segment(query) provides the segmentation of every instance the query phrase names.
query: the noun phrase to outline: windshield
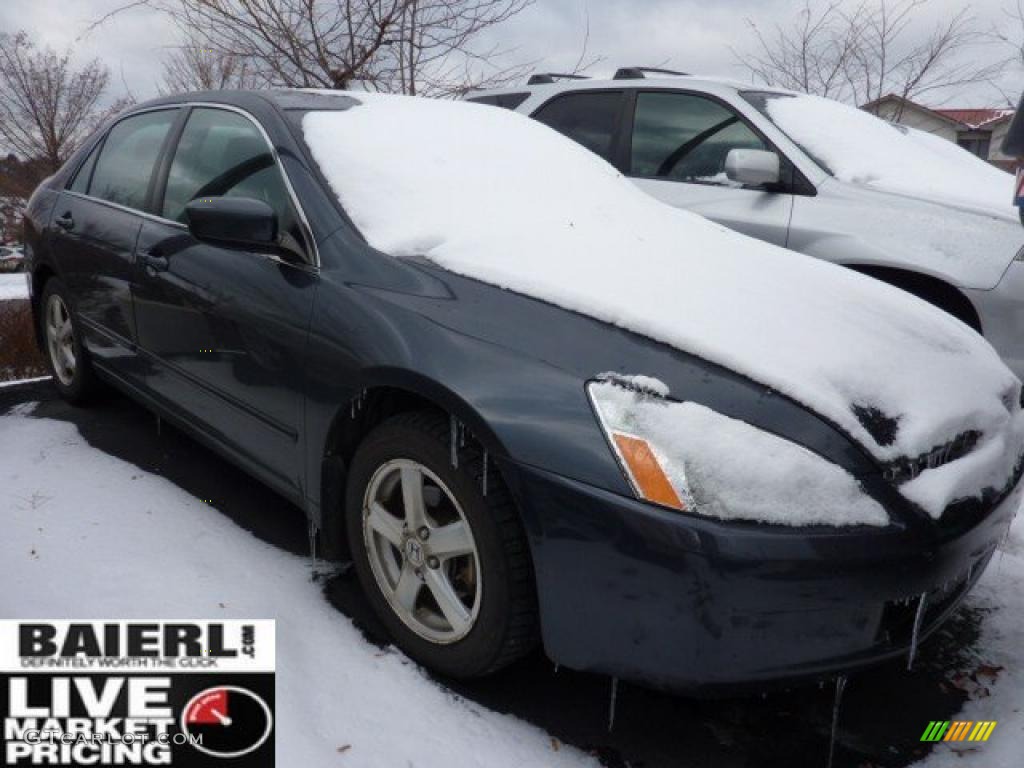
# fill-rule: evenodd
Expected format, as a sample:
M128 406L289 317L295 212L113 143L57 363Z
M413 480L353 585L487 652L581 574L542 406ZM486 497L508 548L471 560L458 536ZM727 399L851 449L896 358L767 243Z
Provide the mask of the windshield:
M774 122L767 105L774 100L795 98L796 95L769 91L747 91L739 93L744 99L770 120ZM813 149L800 142L797 137L790 135L776 123L779 128L814 162L825 172L833 176L835 175L826 162L821 158L816 156Z
M846 183L907 195L935 202L986 210L1017 219L1012 205L1014 177L941 136L889 122L863 110L818 96L759 91L743 92L743 97L770 120L813 161L832 176ZM952 138L956 136L956 125L934 112L936 131L950 126ZM927 108L906 106L927 112Z

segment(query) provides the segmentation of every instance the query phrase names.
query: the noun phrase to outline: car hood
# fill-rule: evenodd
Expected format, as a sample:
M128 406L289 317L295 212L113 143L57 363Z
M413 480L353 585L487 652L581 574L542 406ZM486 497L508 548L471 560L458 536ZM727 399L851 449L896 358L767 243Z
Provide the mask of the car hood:
M961 322L906 293L840 267L758 241L652 199L591 152L527 117L481 105L355 94L362 103L344 111L308 113L303 120L304 137L317 163L350 217L373 247L394 256L422 256L449 270L601 320L713 362L790 396L846 431L881 463L925 456L969 433L998 441L991 452L1013 463L1021 445L1014 425L1020 420L1020 384L987 342ZM991 461L967 484L990 483ZM955 472L948 493L964 492ZM416 142L401 138L414 125Z
M988 290L996 286L1011 262L1024 248L1024 230L1014 207L997 208L925 195L882 190L831 178L821 184L813 205L825 215L820 222L813 216L798 216L793 225L803 231L795 236L813 238L817 231L821 253L814 252L814 242L799 249L833 260L843 248L829 241L836 237L849 238L858 244L851 247L848 258L858 262L874 258L875 263L905 268L939 277L959 287Z

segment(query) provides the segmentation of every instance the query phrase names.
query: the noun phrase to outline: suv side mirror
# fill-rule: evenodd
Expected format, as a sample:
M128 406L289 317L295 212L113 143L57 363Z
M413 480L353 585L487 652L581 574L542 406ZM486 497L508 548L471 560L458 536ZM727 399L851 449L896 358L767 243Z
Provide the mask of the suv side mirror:
M748 149L731 149L726 158L725 169L728 179L745 185L758 186L776 184L780 182L780 161L777 154L769 151Z
M277 244L278 224L276 213L266 202L250 198L204 197L192 201L185 207L186 219L190 231L197 240L232 245L255 246L273 246Z

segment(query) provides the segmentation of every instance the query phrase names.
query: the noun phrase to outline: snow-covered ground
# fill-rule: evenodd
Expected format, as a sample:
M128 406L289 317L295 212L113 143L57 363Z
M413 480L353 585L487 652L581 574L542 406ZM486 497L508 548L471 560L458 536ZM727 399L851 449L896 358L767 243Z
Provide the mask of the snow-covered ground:
M945 768L975 764L989 768L1020 768L1024 754L1024 515L1018 514L1006 539L968 601L986 611L974 657L980 685L962 679L949 681L970 691L971 699L955 719L975 722L985 720L998 722L990 741L982 744L960 743L939 743L927 759L917 765L921 768Z
M90 447L70 423L26 417L24 407L0 419L0 618L273 618L277 620L277 750L279 766L439 767L462 766L596 766L594 759L564 744L554 750L550 736L515 718L486 710L449 693L394 650L384 652L366 642L351 622L331 607L311 579L309 561L267 545L171 483Z
M28 299L28 286L25 274L17 273L0 273L0 301L15 299Z

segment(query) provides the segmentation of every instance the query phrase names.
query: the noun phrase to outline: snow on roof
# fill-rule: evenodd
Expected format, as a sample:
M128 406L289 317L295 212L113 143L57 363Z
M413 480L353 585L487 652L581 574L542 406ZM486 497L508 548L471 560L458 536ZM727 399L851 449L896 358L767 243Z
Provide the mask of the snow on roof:
M932 141L921 139L921 132L910 133L864 111L832 100L810 95L792 95L768 100L766 108L771 119L812 157L842 181L922 198L933 201L985 210L1017 222L1018 212L1013 206L1014 177L942 139L929 137Z
M1000 121L1013 115L1014 109L986 108L956 109L941 109L937 108L932 110L969 128L974 129L984 128L992 123Z
M303 119L304 134L313 156L350 216L373 247L395 256L421 255L451 271L600 319L725 366L787 394L840 425L880 459L918 455L969 429L999 432L1008 420L1006 397L1015 406L1020 384L983 339L958 321L903 292L853 272L742 235L648 197L602 159L549 128L516 113L476 104L352 93L362 104L341 112L309 112ZM853 406L878 409L900 422L894 442L880 445L853 413Z

